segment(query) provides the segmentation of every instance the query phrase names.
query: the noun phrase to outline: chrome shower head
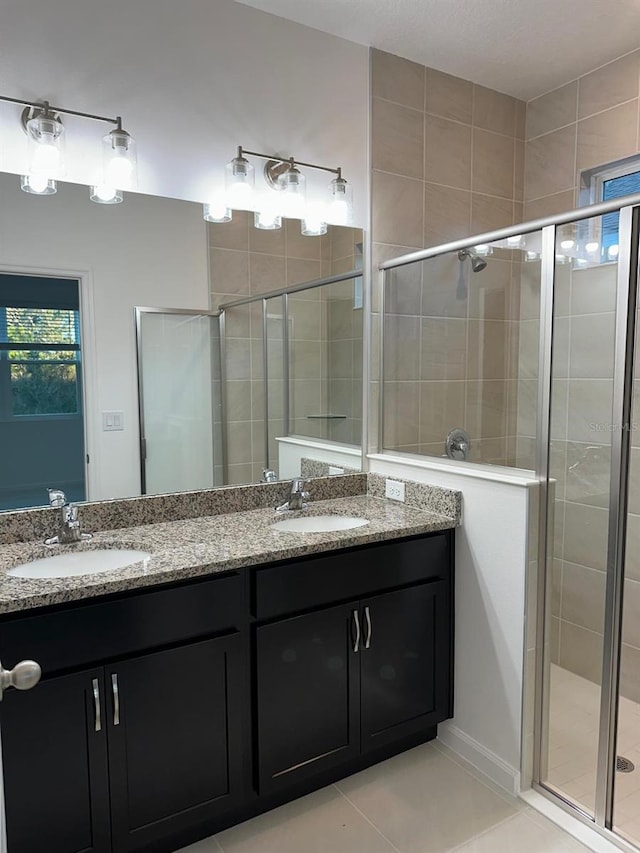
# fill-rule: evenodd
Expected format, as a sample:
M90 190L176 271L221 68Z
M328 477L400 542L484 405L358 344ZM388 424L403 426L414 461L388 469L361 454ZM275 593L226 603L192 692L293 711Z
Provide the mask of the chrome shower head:
M470 260L473 272L477 273L483 270L487 267L487 261L476 253L474 253L467 249L463 249L458 252L458 259L462 262L468 257Z

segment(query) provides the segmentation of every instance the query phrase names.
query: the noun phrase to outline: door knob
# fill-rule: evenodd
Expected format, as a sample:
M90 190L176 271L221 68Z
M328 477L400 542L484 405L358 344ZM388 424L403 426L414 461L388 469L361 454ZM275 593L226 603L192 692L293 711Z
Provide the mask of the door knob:
M41 668L39 664L32 660L23 660L17 664L12 670L5 670L0 662L0 700L2 699L4 691L10 687L13 687L19 690L28 690L34 687L39 681L41 677Z

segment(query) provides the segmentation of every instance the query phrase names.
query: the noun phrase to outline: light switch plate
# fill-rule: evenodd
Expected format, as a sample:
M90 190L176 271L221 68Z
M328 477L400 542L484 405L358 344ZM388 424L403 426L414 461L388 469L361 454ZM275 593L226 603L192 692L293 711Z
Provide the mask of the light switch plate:
M390 499L402 502L405 502L405 485L403 482L386 479L385 486L385 496Z
M124 413L121 411L102 411L102 425L103 431L120 431L124 430Z

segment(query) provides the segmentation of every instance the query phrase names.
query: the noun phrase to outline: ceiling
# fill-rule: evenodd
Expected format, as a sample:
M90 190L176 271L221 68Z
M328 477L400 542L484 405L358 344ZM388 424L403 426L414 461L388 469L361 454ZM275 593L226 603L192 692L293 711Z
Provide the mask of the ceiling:
M369 45L526 100L551 90L640 46L640 0L238 0L244 4L364 45Z

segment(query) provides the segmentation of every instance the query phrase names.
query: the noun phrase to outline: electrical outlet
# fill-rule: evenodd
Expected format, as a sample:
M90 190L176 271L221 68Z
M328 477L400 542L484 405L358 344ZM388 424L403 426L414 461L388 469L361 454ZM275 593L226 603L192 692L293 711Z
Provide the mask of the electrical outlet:
M403 502L405 501L405 484L402 482L389 479L386 479L385 488L385 496L390 499Z
M331 476L338 475L342 475L345 473L344 468L343 468L336 466L330 465L328 471L329 475Z

